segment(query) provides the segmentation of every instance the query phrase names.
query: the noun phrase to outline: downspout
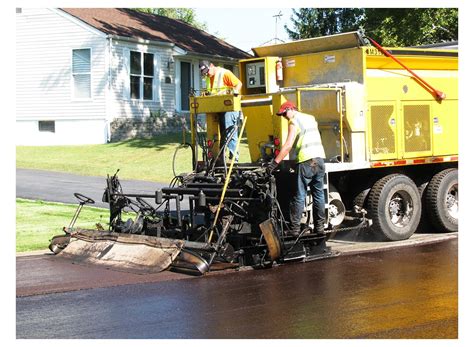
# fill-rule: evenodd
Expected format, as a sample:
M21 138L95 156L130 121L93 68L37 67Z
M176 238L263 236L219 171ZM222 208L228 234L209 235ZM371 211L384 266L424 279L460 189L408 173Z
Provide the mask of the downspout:
M107 38L108 42L108 78L107 82L106 103L106 114L107 136L107 142L109 143L111 140L111 90L112 86L111 81L112 73L111 75L112 63L112 39L108 34Z

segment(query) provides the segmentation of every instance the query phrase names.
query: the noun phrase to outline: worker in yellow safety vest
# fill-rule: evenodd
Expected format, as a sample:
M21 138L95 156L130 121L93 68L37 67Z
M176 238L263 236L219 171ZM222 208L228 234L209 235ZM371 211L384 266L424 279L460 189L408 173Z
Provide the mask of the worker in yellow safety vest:
M221 67L215 66L208 61L201 61L199 64L199 68L202 76L206 78L206 89L207 93L212 95L229 94L237 95L241 92L242 83L231 71ZM231 112L226 112L219 115L220 120L221 148L228 142L227 147L229 150L231 160L234 156L236 161L238 161L238 154L236 151L238 136L238 123L241 117L241 113L238 111L233 111Z
M322 144L317 122L314 116L303 113L298 111L296 106L290 101L285 101L280 108L276 115L285 117L288 121L288 134L287 139L283 145L280 152L267 167L267 171L270 175L285 157L290 153L290 159L294 159L296 164L295 171L297 181L296 192L291 198L290 203L290 227L289 234L296 237L301 234L301 218L304 207L307 189L309 185L313 200L312 205L313 219L315 232L320 235L324 235L325 211L324 185L325 167L325 152Z

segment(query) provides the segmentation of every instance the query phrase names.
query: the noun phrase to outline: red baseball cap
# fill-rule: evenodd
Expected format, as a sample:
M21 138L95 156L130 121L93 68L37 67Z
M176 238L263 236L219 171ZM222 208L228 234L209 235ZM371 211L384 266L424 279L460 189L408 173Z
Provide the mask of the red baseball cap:
M286 101L281 105L279 110L276 114L280 116L285 114L287 111L287 110L291 109L296 110L297 108L294 103L290 101Z

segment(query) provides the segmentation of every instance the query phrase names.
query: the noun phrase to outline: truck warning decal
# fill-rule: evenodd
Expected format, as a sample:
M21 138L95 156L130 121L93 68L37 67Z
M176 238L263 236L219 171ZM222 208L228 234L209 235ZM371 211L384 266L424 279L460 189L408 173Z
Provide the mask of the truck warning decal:
M334 55L326 55L324 58L324 62L327 63L335 63L336 60Z

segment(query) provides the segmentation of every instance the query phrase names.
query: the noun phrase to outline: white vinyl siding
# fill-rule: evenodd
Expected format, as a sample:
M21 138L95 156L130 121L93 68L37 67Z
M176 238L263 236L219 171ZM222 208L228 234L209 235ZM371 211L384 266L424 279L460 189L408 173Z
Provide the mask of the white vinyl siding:
M73 97L76 99L87 99L91 98L91 49L72 49L72 71Z
M104 119L106 114L105 95L104 91L107 85L108 71L106 70L105 57L107 46L106 38L90 31L50 9L34 9L22 8L22 14L16 14L17 20L16 31L16 119L34 119L38 120L63 119ZM91 98L86 102L74 99L71 86L72 66L72 49L90 48L91 52Z
M87 124L99 124L102 128L106 127L106 93L108 74L106 66L106 53L109 47L106 35L89 28L83 23L59 10L43 8L22 8L22 13L16 15L16 65L16 120L22 124L32 124L21 128L26 131L17 133L17 143L31 143L31 139L46 143L55 143L60 137L64 143L102 143L106 141L103 129L91 130L76 126L78 121L87 121ZM89 85L89 98L75 98L74 93L72 51L78 49L90 49L90 61L89 84L83 74L77 81L77 85ZM39 132L38 121L56 121L55 133L42 132L40 137L30 132ZM70 131L75 127L62 127L66 120L74 124L77 130L63 135L63 131Z
M112 70L111 71L112 99L110 113L116 117L132 118L135 117L146 117L155 112L164 111L171 115L176 109L175 101L174 70L173 65L168 69L167 63L173 54L170 48L151 44L147 45L114 39L112 42L111 59ZM131 98L131 76L136 74L131 73L131 52L134 51L153 55L153 75L145 75L153 79L153 100L148 100ZM166 76L172 83L165 83Z

